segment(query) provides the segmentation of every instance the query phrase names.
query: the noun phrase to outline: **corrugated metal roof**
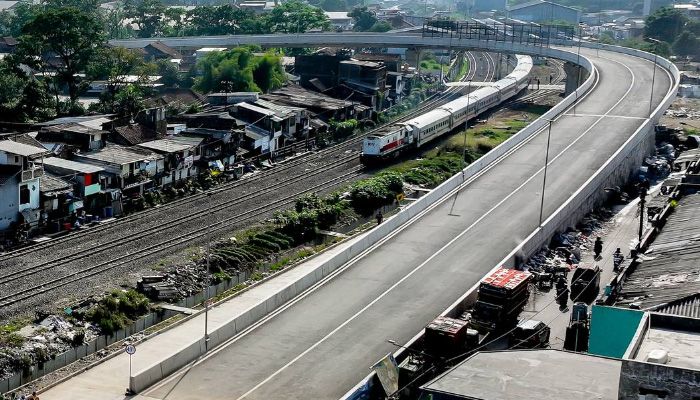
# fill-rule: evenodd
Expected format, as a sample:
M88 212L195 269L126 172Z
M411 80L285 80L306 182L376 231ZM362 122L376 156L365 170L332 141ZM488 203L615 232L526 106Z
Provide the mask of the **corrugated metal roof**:
M682 299L671 302L665 305L662 305L653 310L660 313L676 315L694 318L700 318L700 294L694 294L696 295L689 296Z
M49 152L45 149L32 146L22 143L17 142L10 140L4 140L0 142L0 150L9 153L19 155L27 157L43 155Z
M90 164L83 163L75 161L63 159L58 157L50 157L44 159L43 163L45 167L55 167L67 170L83 173L89 174L104 171L104 169L100 167Z
M176 140L170 139L160 139L139 144L138 146L159 152L163 152L167 153L178 152L188 150L193 148L196 146L190 144L184 143Z
M642 309L653 309L696 294L700 293L700 225L697 220L700 213L700 193L681 198L661 231L645 254L645 258L630 275L624 283L620 299L617 304L623 305L640 301Z
M144 149L131 148L117 145L108 145L108 146L98 151L76 155L76 158L80 159L84 158L107 163L122 165L144 161L153 161L162 158L156 154Z
M248 103L242 102L243 103L238 103L234 106L250 110L251 111L264 115L268 116L272 116L275 115L275 112L264 108L253 105Z

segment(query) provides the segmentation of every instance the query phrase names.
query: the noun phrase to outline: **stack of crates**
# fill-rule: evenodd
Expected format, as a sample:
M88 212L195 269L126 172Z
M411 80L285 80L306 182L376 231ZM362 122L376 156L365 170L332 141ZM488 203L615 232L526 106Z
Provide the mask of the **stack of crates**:
M528 284L533 276L528 272L500 268L482 281L479 288L477 300L472 315L471 326L483 333L508 329L516 325L518 316L527 302L529 295Z

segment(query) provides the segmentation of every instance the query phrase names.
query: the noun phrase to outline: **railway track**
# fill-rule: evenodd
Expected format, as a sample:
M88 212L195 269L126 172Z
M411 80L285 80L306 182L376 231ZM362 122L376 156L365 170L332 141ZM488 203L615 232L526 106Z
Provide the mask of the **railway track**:
M72 234L52 241L20 249L4 255L0 260L0 294L0 310L8 311L10 307L25 302L37 301L43 295L77 285L92 278L99 277L117 269L129 267L135 263L196 242L206 236L233 230L242 224L268 216L275 210L291 205L298 196L308 193L328 190L356 179L362 175L362 168L359 164L356 149L365 135L361 135L313 155L309 155L243 180L218 186L209 192L190 196L147 211L134 214L110 224ZM398 119L405 120L448 101L460 92L462 88L452 88L426 102L410 114ZM116 233L125 230L127 234L102 241L96 240L82 247L69 243ZM42 259L21 260L20 256L55 249L58 255ZM490 79L496 74L489 61L485 77ZM274 178L285 181L270 187L268 182ZM319 163L313 171L308 171L315 160ZM333 175L328 179L315 180L326 174ZM150 221L153 225L134 228ZM202 224L207 218L217 222ZM244 210L233 215L230 210ZM280 191L290 191L280 197ZM236 196L237 189L242 191Z
M121 226L152 217L154 213L160 213L167 217L170 210L181 209L189 205L196 206L209 196L205 193L199 193L172 201L161 206L132 214L125 218L119 219L113 223L98 226L73 233L50 241L24 247L8 252L0 256L0 263L28 254L37 250L57 246L78 238L117 228ZM378 130L384 126L409 119L416 115L430 110L435 107L445 103L460 91L456 88L451 88L427 101L409 114L401 117L370 131L329 147L318 153L324 159L333 159L333 157L339 156L346 160L357 157L357 154L346 154L350 150L359 147L364 137ZM270 170L254 174L238 181L221 184L207 192L216 194L230 191L236 188L247 186L253 181L269 180L287 176L293 169L308 163L310 154L308 154L290 162L283 163Z
M531 103L536 101L558 93L556 90L542 89L544 90L537 90L520 97L505 104L509 106ZM557 60L551 60L551 59L547 61L553 64L556 68L556 72L550 84L558 84L566 79L566 74L563 67L564 62Z

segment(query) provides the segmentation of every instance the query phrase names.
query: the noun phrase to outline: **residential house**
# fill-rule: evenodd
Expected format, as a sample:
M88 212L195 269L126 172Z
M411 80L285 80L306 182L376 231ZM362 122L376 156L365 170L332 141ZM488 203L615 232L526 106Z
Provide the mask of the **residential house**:
M161 155L164 157L164 167L158 183L159 186L168 186L197 176L199 172L196 162L200 160L200 147L205 138L193 136L178 135L175 136L142 143L137 146Z
M147 44L143 49L145 56L144 58L148 61L161 60L178 60L182 59L182 54L175 49L159 41L158 41Z
M76 149L83 151L87 151L96 150L104 147L108 135L107 131L76 123L69 123L65 124L60 124L42 127L36 136L37 140L44 143L60 143L69 145Z
M366 105L371 107L376 110L381 109L383 105L380 100L384 95L386 89L387 71L386 66L380 63L368 61L349 60L339 62L339 83L349 89L351 98L361 102Z
M238 161L239 148L244 136L243 129L226 130L202 128L188 128L177 136L177 140L184 142L188 140L195 140L190 138L198 138L202 139L196 152L195 161L201 168L205 168L215 165L219 166L232 165Z
M82 202L83 208L90 212L99 213L106 204L105 202L103 189L107 189L107 183L108 177L104 168L93 164L64 159L57 157L48 157L43 159L43 166L45 171L72 183L73 185L73 198Z
M348 15L349 13L345 11L336 12L326 11L325 14L327 16L330 23L333 28L338 31L348 31L353 29L354 23L353 18Z
M353 118L360 119L364 119L370 117L370 112L369 108L349 100L339 99L294 85L289 85L267 94L262 95L261 98L278 104L303 108L308 111L311 121L315 120L326 122L333 120L342 121Z
M212 93L207 95L207 100L209 104L214 106L221 105L231 105L236 104L242 102L254 102L258 100L259 96L259 92L229 92L225 93Z
M238 4L238 8L245 10L250 10L259 15L265 13L269 12L278 4L274 1L265 1L259 0L261 1L245 1Z
M38 225L40 217L40 180L44 172L42 165L40 161L48 152L44 149L9 140L2 140L0 146L0 230L6 230L17 223L25 222L34 227Z
M237 120L227 111L218 108L214 110L190 114L182 114L175 116L171 119L172 122L183 123L192 128L202 128L220 130L235 130L243 128L243 123Z
M21 2L19 1L0 1L0 11L11 12L9 13L14 13L15 7Z
M246 142L249 150L257 151L261 153L274 153L281 147L283 147L286 141L292 139L297 125L296 121L299 120L303 130L303 124L301 121L302 109L273 105L275 104L263 100L252 104L244 102L239 103L234 106L232 112L235 117L246 124L245 128ZM306 120L306 127L308 127L308 120Z
M259 99L252 104L275 112L276 116L284 119L281 123L283 139L284 143L279 143L280 147L287 143L307 138L309 126L309 114L306 108L284 105L262 99Z
M142 124L134 123L116 127L110 132L109 136L110 142L125 146L134 146L145 142L165 138L165 133L161 134L154 130ZM167 130L167 124L166 126L166 132Z
M41 208L44 218L42 222L51 232L57 232L61 230L64 223L68 221L72 213L82 209L82 201L73 198L73 185L69 182L55 175L46 172L42 177L40 183L40 194Z
M164 170L164 158L160 155L138 147L126 147L110 143L102 149L96 151L74 155L74 160L98 166L104 169L108 175L105 181L106 186L119 189L126 194L142 194L144 190L156 186L155 177Z
M16 39L12 37L1 37L0 40L0 54L9 54L14 53L15 50L18 43Z

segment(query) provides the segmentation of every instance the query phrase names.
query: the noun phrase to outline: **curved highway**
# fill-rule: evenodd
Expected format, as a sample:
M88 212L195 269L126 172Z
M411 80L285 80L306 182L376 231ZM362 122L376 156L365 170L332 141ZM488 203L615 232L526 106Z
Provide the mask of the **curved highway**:
M451 213L452 198L434 207L365 254L342 268L330 279L284 307L187 369L143 393L148 398L178 400L207 398L224 399L338 399L365 376L373 363L395 349L386 339L405 343L478 281L538 226L539 210L547 132L545 128L472 180L458 195ZM607 51L583 49L581 53L596 65L595 85L577 104L552 122L551 143L544 210L545 218L566 201L648 118L653 63L639 58ZM672 89L672 78L665 69L656 68L653 103L656 107Z

